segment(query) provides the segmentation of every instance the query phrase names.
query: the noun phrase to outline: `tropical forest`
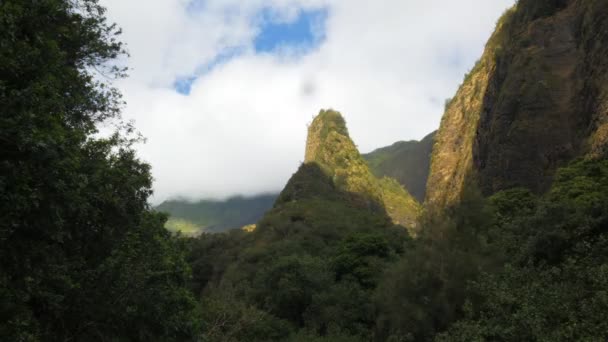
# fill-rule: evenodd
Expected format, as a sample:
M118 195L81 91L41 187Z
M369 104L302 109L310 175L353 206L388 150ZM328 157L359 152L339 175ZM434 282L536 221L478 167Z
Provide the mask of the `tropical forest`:
M347 94L349 82L369 82L367 69L350 73L350 57L329 66L347 69L353 78L341 82L316 70L319 80L296 90L299 101L286 95L296 63L313 68L306 58L324 61L323 46L334 44L342 6L362 8L370 22L352 19L355 26L392 31L392 21L373 21L373 3L331 3L322 16L327 36L310 48L255 50L220 54L193 78L166 89L156 83L144 92L134 84L154 73L131 68L130 57L139 64L138 42L128 37L138 26L118 20L113 11L133 0L0 0L0 341L62 341L341 342L608 341L608 0L513 0L498 9L464 77L460 73L447 100L440 100L436 119L388 121L394 103L408 102L389 92ZM144 8L170 2L192 11L182 20L195 22L232 1L162 1L156 3L132 2L143 10L128 17L157 22ZM139 30L154 45L189 46L188 34L181 33L170 39L148 28ZM197 103L196 96L221 114L197 114L204 126L193 125L181 103ZM374 56L394 53L380 50L381 34L370 38L352 33L349 44L379 43L366 49ZM489 1L437 2L458 6L472 18L484 15L470 4L489 9ZM378 72L366 89L395 86L389 73ZM269 8L302 1L261 1L263 22L273 22ZM282 18L273 30L274 41L296 23ZM256 101L270 88L277 90L268 111ZM231 30L240 32L240 14L223 13ZM132 121L131 106L148 108L159 102L160 113L151 109ZM261 79L259 89L240 82L239 72ZM408 9L394 14L398 22L425 22L407 14ZM193 41L214 40L212 28L197 32ZM206 53L193 48L178 51L183 60ZM294 119L282 102L291 102L306 124ZM158 116L162 135L146 136ZM164 57L157 69L183 68ZM207 146L187 142L188 137L212 140ZM390 143L374 144L392 138L392 128L405 132ZM258 0L230 5L241 9L256 5ZM157 146L168 149L162 158L153 157ZM235 133L213 135L225 124ZM258 110L268 119L256 126ZM451 14L438 8L427 16ZM395 112L423 111L397 106ZM169 17L173 12L162 7L159 15ZM386 124L387 131L375 131L375 125ZM239 104L242 114L228 114ZM405 1L410 6L434 6ZM328 102L313 100L327 94ZM286 152L292 141L296 153ZM262 23L260 32L273 31ZM172 148L182 141L187 148Z

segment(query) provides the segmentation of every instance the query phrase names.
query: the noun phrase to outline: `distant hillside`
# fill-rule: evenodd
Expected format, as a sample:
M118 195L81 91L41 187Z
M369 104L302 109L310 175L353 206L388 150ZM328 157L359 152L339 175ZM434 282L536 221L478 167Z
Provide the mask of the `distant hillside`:
M166 224L166 228L172 231L179 231L188 235L196 235L202 232L220 232L235 228L240 228L246 225L256 223L264 214L268 210L272 207L278 195L274 194L267 194L251 197L233 197L224 201L208 200L203 200L195 202L191 202L184 200L167 200L154 209L170 214L170 218Z
M436 132L432 132L425 137L420 141L413 140L409 141L399 141L389 146L377 149L369 153L361 155L367 162L371 170L376 177L390 177L395 179L413 196L420 202L424 201L426 190L426 184L429 172L431 154L433 146L434 138Z

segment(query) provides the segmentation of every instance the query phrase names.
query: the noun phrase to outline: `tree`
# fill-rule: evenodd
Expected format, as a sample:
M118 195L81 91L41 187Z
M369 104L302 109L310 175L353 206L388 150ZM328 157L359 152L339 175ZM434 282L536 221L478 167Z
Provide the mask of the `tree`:
M608 336L608 325L604 317L608 316L608 297L606 293L608 282L608 160L582 160L574 162L558 171L550 191L540 199L537 207L530 205L530 196L520 190L495 195L494 201L499 209L516 215L508 220L503 220L502 235L497 237L495 248L502 248L509 257L501 270L486 274L473 284L483 300L470 308L466 317L452 326L447 332L438 337L437 341L480 341L485 340L520 341L604 341Z
M0 214L0 336L3 340L24 341L49 340L108 340L143 339L182 340L194 334L197 329L191 318L197 307L186 287L189 271L175 243L163 227L165 217L150 210L147 200L151 192L150 166L138 160L131 146L132 127L120 123L121 94L111 86L111 80L125 76L125 70L114 62L126 53L117 37L120 31L106 21L104 8L95 0L8 0L0 2ZM97 138L97 126L102 122L122 128L108 138Z

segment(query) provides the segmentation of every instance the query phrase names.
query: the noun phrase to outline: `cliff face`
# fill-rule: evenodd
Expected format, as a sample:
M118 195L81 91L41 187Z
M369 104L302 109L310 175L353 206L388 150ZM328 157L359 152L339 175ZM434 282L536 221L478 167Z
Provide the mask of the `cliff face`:
M420 205L397 181L390 179L379 179L374 176L363 158L350 138L343 118L340 113L332 110L325 110L320 112L309 127L306 148L305 165L314 165L318 167L336 190L346 195L347 200L356 207L378 213L386 213L394 223L410 228L412 233L416 225L416 220L420 212ZM289 189L295 189L291 180L279 200L286 198L295 198L293 190L287 191ZM301 178L297 173L292 179Z
M466 186L478 186L485 195L508 188L523 186L540 193L548 188L555 169L577 156L606 156L608 143L608 13L608 0L556 0L550 1L522 0L502 17L480 60L466 78L455 96L448 104L435 140L427 189L427 201L429 205L442 207L457 202Z

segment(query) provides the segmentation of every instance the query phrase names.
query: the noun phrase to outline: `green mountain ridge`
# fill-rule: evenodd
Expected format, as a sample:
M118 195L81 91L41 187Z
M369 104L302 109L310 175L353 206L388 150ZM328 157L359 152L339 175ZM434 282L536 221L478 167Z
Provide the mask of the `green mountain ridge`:
M420 203L424 202L426 191L426 185L430 168L430 162L434 139L436 132L432 132L419 141L414 140L397 142L389 146L383 147L362 155L367 162L371 170L376 177L391 177L398 181Z
M232 197L222 201L216 200L207 200L191 201L180 199L167 200L154 208L155 210L168 213L170 215L165 227L171 231L178 232L188 235L197 235L204 232L209 233L215 233L238 228L255 223L272 207L278 195L274 194L265 194L250 197L238 196Z

